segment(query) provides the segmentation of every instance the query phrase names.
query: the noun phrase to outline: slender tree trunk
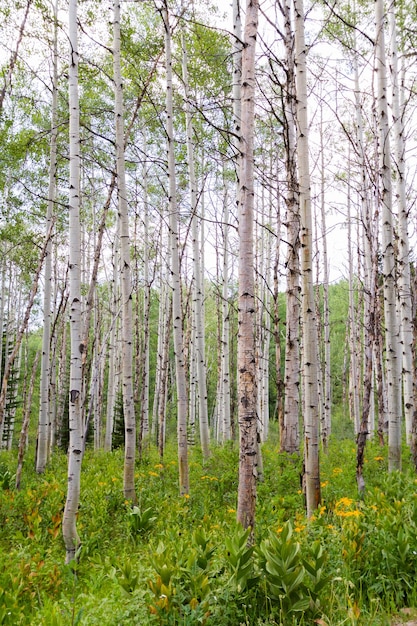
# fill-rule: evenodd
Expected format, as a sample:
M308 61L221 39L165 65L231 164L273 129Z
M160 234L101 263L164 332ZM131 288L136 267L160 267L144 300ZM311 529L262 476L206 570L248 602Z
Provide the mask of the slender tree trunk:
M133 386L133 343L132 310L131 261L126 181L125 172L124 127L123 86L121 71L121 63L120 4L120 0L114 0L114 11L113 34L114 39L113 56L113 64L115 88L116 167L117 173L118 203L118 210L120 245L121 288L122 308L122 374L123 406L125 430L124 494L125 498L133 502L136 500L134 475L135 471L136 425Z
M306 498L307 514L310 517L320 504L319 437L318 412L317 331L315 316L312 256L312 222L308 135L307 104L306 49L304 31L304 13L303 0L294 0L295 18L295 50L297 109L297 151L299 182L301 230L301 265L302 287L302 314L303 338L302 367L304 402L304 451L305 473L304 477Z
M71 349L69 414L69 428L70 438L69 442L68 463L67 497L64 510L62 527L66 553L66 564L74 559L80 543L76 523L80 494L81 469L84 447L84 426L82 422L82 408L81 404L83 395L82 366L82 354L80 350L82 343L81 314L81 251L80 246L81 238L80 215L80 146L79 123L78 66L77 0L69 0L69 43L70 47L69 70L70 150L69 164L70 170L69 226L70 323Z
M220 344L221 364L220 368L221 374L220 384L221 388L221 404L219 414L221 418L220 432L222 441L227 441L232 438L231 425L231 410L230 405L231 401L230 378L230 329L229 280L229 219L229 212L227 188L227 184L224 180L225 190L223 204L223 256L222 279L221 318L222 318L221 329L221 340Z
M145 164L143 169L144 189L144 285L143 318L143 370L141 396L141 430L140 445L142 450L144 444L148 443L150 430L149 417L149 392L150 370L150 318L151 296L151 283L149 267L149 250L150 246L149 227L148 187L146 164Z
M44 293L43 308L44 312L43 321L42 351L40 389L40 406L38 428L38 439L36 465L36 472L44 473L48 457L50 433L50 416L49 405L50 371L51 360L50 358L51 316L52 260L52 241L49 240L46 251L44 275ZM57 121L58 87L58 73L57 26L57 3L54 7L53 71L52 90L50 152L48 202L46 219L47 233L51 227L54 211L54 206L56 195L57 143L57 136L58 132Z
M401 327L402 369L405 421L407 442L410 443L414 410L413 371L413 333L412 300L410 263L410 248L408 232L408 207L406 198L404 120L404 104L400 97L397 40L396 4L392 2L389 9L389 13L391 44L391 57L390 68L391 72L393 128L395 147L396 198L398 209L398 255L397 260L398 282L398 292Z
M324 148L324 144L323 137L324 133L323 118L323 109L321 109L321 131L320 135L321 149L320 214L321 212L321 235L323 251L323 329L324 351L323 376L323 416L321 434L323 445L323 449L327 452L328 443L331 432L331 356L330 333L329 289L329 263L327 249L326 214L325 187L326 182L325 177Z
M199 219L197 212L197 186L194 163L194 147L193 128L189 94L187 55L184 36L182 37L183 57L183 78L185 94L187 145L192 221L193 263L193 321L195 340L196 373L198 390L198 399L200 434L200 440L204 460L210 456L210 437L207 402L207 381L205 357L204 334L203 296L198 225Z
M284 140L285 148L287 189L286 204L286 222L288 245L287 259L286 318L285 369L284 377L285 383L285 394L283 424L280 446L282 451L290 453L299 452L300 440L299 426L300 380L300 290L300 205L296 158L295 95L295 78L294 37L291 22L291 0L286 0L283 5L285 26L285 36L287 76L284 104L285 123L284 128ZM277 369L281 365L277 362Z
M114 416L117 393L119 382L119 377L117 373L117 356L118 352L116 339L118 333L119 315L118 311L119 293L118 275L119 261L119 256L116 244L113 247L113 275L111 283L110 296L110 330L108 348L108 381L107 394L106 423L104 449L109 452L112 448L112 441L114 425Z
M389 471L401 468L401 420L402 414L400 376L401 359L399 352L399 329L396 306L396 270L395 263L392 195L390 142L389 129L387 95L387 79L384 28L385 17L384 12L383 0L375 0L376 41L377 103L378 109L379 131L379 175L381 179L381 191L380 200L382 207L382 246L383 268L385 344L386 350L385 357L388 392L388 422Z
M171 254L172 307L174 346L176 370L177 404L177 425L180 495L189 493L188 449L187 451L187 410L188 406L185 368L182 317L180 269L180 247L178 227L178 212L176 194L175 156L174 151L173 106L173 95L171 45L171 28L169 22L167 0L164 0L163 11L163 19L165 30L166 60L166 85L167 89L166 98L167 119L166 124L169 183L169 209L170 215L169 219Z
M245 528L254 528L255 518L258 448L257 417L256 361L255 332L255 298L253 242L254 204L254 119L255 97L255 53L258 23L259 0L247 0L244 36L244 46L242 60L242 106L241 149L239 221L238 316L238 413L240 443L237 521Z
M34 359L28 393L24 407L24 411L22 424L18 448L18 458L15 483L16 491L20 489L22 469L23 469L23 464L26 447L31 411L32 400L37 370L39 362L40 352L38 351Z

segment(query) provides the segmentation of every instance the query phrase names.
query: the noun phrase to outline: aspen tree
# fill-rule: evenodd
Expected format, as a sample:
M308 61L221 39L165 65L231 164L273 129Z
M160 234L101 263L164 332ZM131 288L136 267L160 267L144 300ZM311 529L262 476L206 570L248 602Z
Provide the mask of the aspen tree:
M388 429L389 471L401 468L401 420L402 414L400 376L401 361L399 351L399 326L397 317L396 276L392 203L392 177L389 128L387 94L387 78L384 28L385 18L383 0L375 0L376 44L376 64L378 127L378 147L380 187L380 199L382 214L382 240L384 313L385 339L385 358L388 393Z
M287 189L286 198L286 222L288 245L287 251L286 322L285 363L285 395L283 421L280 444L281 450L290 453L298 452L300 444L299 422L300 384L300 329L299 325L300 315L300 211L296 156L296 148L295 105L296 101L295 90L294 36L291 21L291 0L286 0L283 4L285 36L286 62L286 81L284 99L284 135ZM281 366L277 361L277 368Z
M136 499L134 474L135 466L136 436L136 426L133 390L133 346L131 269L130 246L126 179L125 168L124 127L123 85L121 71L120 0L114 0L113 31L114 42L113 53L114 88L115 92L116 163L118 200L118 211L120 246L121 297L122 301L121 305L122 313L121 323L122 343L122 375L123 407L125 430L124 497L134 503Z
M166 108L167 114L166 127L169 186L169 219L171 259L172 313L174 346L176 370L177 405L177 428L179 471L179 486L181 495L187 494L189 490L188 456L187 441L187 410L188 406L185 368L182 317L180 269L180 254L178 220L178 212L176 195L177 191L176 186L174 143L173 112L172 58L171 53L171 27L169 23L167 0L163 0L162 15L165 31L166 71Z
M46 250L44 274L43 324L40 393L36 470L39 474L44 472L48 458L50 427L49 392L50 384L50 365L51 309L52 267L52 243L50 239ZM51 116L51 130L48 199L46 222L47 232L52 223L56 193L57 143L58 128L57 123L58 83L57 19L57 3L53 7L54 15L53 66Z
M258 445L257 418L256 359L255 348L255 297L253 240L254 206L254 119L255 93L255 50L257 37L259 4L258 0L247 0L244 36L244 45L242 59L242 88L241 97L242 101L241 122L241 158L239 184L240 188L239 209L238 324L238 414L240 445L237 520L245 528L254 528L255 517Z
M223 199L223 218L222 222L223 242L222 292L221 316L222 320L221 331L221 357L221 375L219 383L221 390L220 396L221 400L219 415L221 419L221 428L219 433L223 441L231 440L232 436L231 403L230 349L230 318L229 285L230 262L229 249L229 209L227 184L224 180L225 192ZM236 177L235 195L237 204L239 200L239 171L240 149L241 109L242 46L242 30L240 0L233 0L232 5L233 35L232 45L233 55L232 112L233 116L232 125L233 133L231 142L233 147L233 153ZM223 164L223 178L225 171L225 164Z
M398 247L397 260L398 282L398 294L400 314L404 407L407 442L410 444L414 409L413 386L413 323L410 260L410 247L408 231L408 208L406 199L405 170L404 108L403 95L403 90L400 91L400 72L398 66L397 28L396 9L395 3L391 2L389 6L389 16L391 47L391 54L390 65L392 92L392 110L393 122L392 129L394 141L396 193L396 202L398 209Z
M351 416L353 420L355 434L359 433L360 423L360 401L358 384L359 380L358 375L358 366L357 341L358 337L357 328L357 319L355 305L354 270L353 269L353 247L354 245L352 236L351 193L350 177L351 179L350 157L348 163L347 212L348 255L348 273L349 295L349 331L348 335L349 353L349 388ZM372 355L372 345L371 347L371 357Z
M69 67L68 71L69 89L69 122L70 142L69 165L70 186L69 205L69 233L70 329L71 358L70 367L69 420L69 436L67 494L62 523L62 529L66 552L66 564L74 559L80 543L76 522L80 496L81 469L84 447L84 426L82 422L82 408L81 404L83 395L82 366L82 353L80 349L82 345L81 312L81 252L80 247L81 237L80 214L80 144L79 121L78 68L79 63L77 21L77 0L69 0Z
M149 392L150 370L150 318L151 296L151 286L152 282L149 269L149 251L151 243L149 231L148 174L146 164L144 164L143 169L144 197L144 250L143 254L144 274L143 327L143 367L141 397L141 422L140 445L142 450L143 442L148 442L149 436Z
M191 226L193 249L193 303L192 310L194 333L196 368L196 373L198 392L199 423L200 429L200 441L204 459L207 459L210 453L209 444L210 437L207 402L207 387L204 340L203 292L198 225L199 218L197 211L197 184L195 172L194 142L188 78L187 53L185 39L182 34L182 46L183 50L182 69L185 97L186 126L187 140L187 149L192 220Z
M325 184L324 141L323 108L320 109L320 150L321 154L320 173L320 204L321 226L321 234L323 258L323 334L324 348L323 377L323 415L321 431L321 436L324 450L327 450L329 437L331 432L331 361L330 328L329 293L329 264L327 246L326 217Z
M225 191L223 201L223 252L222 283L221 314L222 319L221 338L221 375L219 383L221 387L221 408L220 412L221 420L221 439L226 442L232 438L231 425L231 411L230 407L231 401L230 376L230 330L229 280L229 214L227 182L224 179Z
M114 425L114 414L116 401L117 391L119 387L120 378L118 374L117 362L118 358L117 342L116 340L118 331L119 317L118 309L119 295L119 256L116 241L113 242L112 266L112 277L110 281L110 293L109 297L110 303L110 329L108 345L108 378L105 433L104 444L104 449L109 452L112 448L112 440Z
M320 504L319 440L318 411L317 330L315 316L312 257L312 223L309 152L307 105L306 47L304 29L304 11L303 0L294 0L295 20L295 56L297 109L296 113L297 125L297 151L300 209L301 274L302 278L302 310L301 314L303 339L302 368L304 411L304 455L305 471L304 478L307 513L309 518Z

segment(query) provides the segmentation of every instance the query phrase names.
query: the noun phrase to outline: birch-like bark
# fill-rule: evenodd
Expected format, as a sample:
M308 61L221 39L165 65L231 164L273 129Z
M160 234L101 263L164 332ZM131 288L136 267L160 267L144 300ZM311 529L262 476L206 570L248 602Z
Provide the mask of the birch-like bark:
M323 374L323 415L321 433L321 437L323 445L323 450L327 450L329 438L331 433L331 361L330 328L329 293L329 264L327 248L326 215L325 188L324 142L323 109L321 109L321 128L320 137L321 161L320 202L321 224L321 232L323 259L323 331L324 351Z
M384 309L385 341L385 358L388 393L388 441L389 471L401 468L401 421L402 415L400 377L401 358L399 348L399 327L396 306L397 302L396 293L396 268L395 263L392 190L391 175L392 177L388 112L387 95L387 77L384 29L385 17L383 0L375 0L376 44L376 65L377 91L379 174L381 182L380 198L382 213L382 242Z
M286 202L286 220L288 247L286 263L287 267L285 369L284 377L285 383L285 395L283 421L280 444L281 450L290 453L299 452L300 442L299 424L300 384L300 284L300 205L296 159L295 82L294 38L291 20L291 0L287 0L283 3L285 34L286 60L287 77L284 101L284 116L285 120L284 135L287 189ZM277 368L281 366L277 362Z
M165 31L166 69L166 102L167 118L166 122L169 192L169 220L171 255L172 307L173 331L176 373L177 403L177 428L180 495L189 493L188 449L187 444L187 408L188 408L182 320L180 268L180 248L178 222L178 212L176 194L175 156L174 151L173 105L172 59L171 48L171 28L169 22L167 0L164 0L162 14Z
M50 346L51 328L52 258L52 241L49 240L46 251L44 274L43 325L41 370L40 385L40 399L38 429L38 439L36 465L36 472L44 473L48 458L50 433L49 389L50 385ZM58 85L57 18L57 3L53 7L54 15L53 68L52 91L50 153L48 199L46 222L47 233L51 227L54 211L54 206L56 195L57 143L58 128L57 123Z
M318 415L318 381L317 360L318 348L313 285L312 244L312 222L309 153L309 131L307 115L307 102L306 49L304 29L304 11L303 0L294 0L295 20L295 53L297 108L297 153L299 180L300 215L301 227L300 235L301 247L302 305L303 346L302 355L302 368L304 403L304 451L305 473L304 478L307 513L309 518L320 504L319 438Z
M239 216L238 316L238 414L240 443L237 521L245 528L254 528L255 518L258 446L257 417L256 355L255 336L255 298L253 236L254 212L254 127L255 91L255 54L258 24L259 0L247 0L242 61L242 75L241 150Z
M350 174L350 166L349 164L347 199L347 224L348 246L348 273L349 295L349 327L348 338L350 362L349 373L349 395L351 399L350 405L352 412L355 435L359 433L360 425L360 403L358 383L357 340L358 339L355 303L355 291L353 267L353 248L354 244L352 236L351 195ZM366 324L364 330L366 333ZM348 162L350 165L350 157Z
M144 196L144 257L143 261L144 267L144 290L143 313L143 370L141 394L141 428L140 445L142 450L144 444L148 443L150 430L149 417L149 392L150 370L150 316L151 294L151 284L149 268L149 250L150 246L149 227L148 185L148 181L146 165L144 163L143 172Z
M200 435L200 441L204 460L210 456L210 437L207 402L207 378L205 356L202 276L200 258L199 232L198 225L199 219L197 211L197 183L195 173L194 145L192 116L190 103L186 46L184 36L182 36L182 45L183 51L182 68L185 97L187 149L190 191L190 199L192 219L191 227L193 248L193 304L192 309L195 345L196 373L198 392L198 400Z
M109 452L112 448L112 441L114 426L114 416L117 393L120 378L117 373L117 357L118 351L116 338L117 338L119 319L118 302L119 304L119 284L118 280L119 274L119 255L115 241L113 245L112 266L112 278L110 284L110 330L108 346L108 381L106 411L106 420L104 444L104 449Z
M408 209L406 197L405 162L404 117L404 103L400 93L400 85L398 63L397 34L397 24L395 3L391 2L389 9L389 15L391 46L391 60L390 64L392 93L392 109L393 123L392 128L395 149L396 197L398 220L398 253L397 260L398 282L398 292L401 327L402 370L405 422L407 443L411 442L412 421L414 412L413 369L413 326L410 260L410 247L408 231Z
M69 438L67 492L62 524L62 529L66 552L66 564L74 559L80 543L76 522L80 496L81 469L84 447L84 426L82 422L82 408L81 404L83 395L82 365L81 290L81 251L80 247L81 237L80 214L80 151L78 73L79 58L78 49L77 16L77 0L70 0L69 5L69 114L70 147L69 160L70 187L69 206L69 236L70 328L71 357L70 372L69 415Z
M136 426L133 385L133 340L132 307L131 266L129 228L125 166L124 129L123 84L121 70L120 0L115 0L114 4L113 29L113 62L115 97L115 120L116 162L118 197L118 211L120 246L120 256L122 313L121 320L122 344L122 375L123 407L125 426L124 492L125 498L135 503L136 498L135 489L135 478Z
M221 423L219 429L221 433L221 441L227 441L232 438L231 425L231 413L230 409L231 401L230 376L230 340L229 281L229 212L227 186L226 180L224 182L225 190L223 200L223 222L222 226L223 234L223 256L222 279L221 318L222 318L221 331L221 369L221 377L220 381L221 391L220 395L221 403L221 408L219 412Z

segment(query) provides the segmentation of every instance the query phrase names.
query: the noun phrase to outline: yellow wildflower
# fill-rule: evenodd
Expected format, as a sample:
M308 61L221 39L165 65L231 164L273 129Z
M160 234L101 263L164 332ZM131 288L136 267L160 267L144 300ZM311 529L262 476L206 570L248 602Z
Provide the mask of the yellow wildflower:
M336 503L336 508L343 506L346 507L352 506L351 505L353 501L351 498L343 497L338 501Z
M185 499L189 499L190 497L190 495L186 493L187 494L183 494L183 496Z
M164 468L163 464L159 463L158 463L154 465L154 468L157 469L162 469Z
M336 475L341 474L343 472L342 468L336 467L333 470L333 474Z
M325 482L321 482L321 487L323 488L327 487L327 486L329 483L329 481L323 481Z
M233 508L229 508L227 512L232 514L237 512L236 511L234 508Z
M374 460L377 461L383 461L384 459L385 458L381 456L378 456L374 457Z
M153 471L149 471L148 473L151 477L152 476L158 477L159 475L158 473Z

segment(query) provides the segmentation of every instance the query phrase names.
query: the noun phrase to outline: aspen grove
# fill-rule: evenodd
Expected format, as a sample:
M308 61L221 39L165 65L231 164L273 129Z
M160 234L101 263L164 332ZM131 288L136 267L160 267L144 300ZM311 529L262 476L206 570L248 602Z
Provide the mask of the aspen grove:
M333 625L398 624L417 615L417 401L416 234L417 102L416 83L417 9L411 0L273 0L189 1L3 0L0 15L0 624L94 624Z

